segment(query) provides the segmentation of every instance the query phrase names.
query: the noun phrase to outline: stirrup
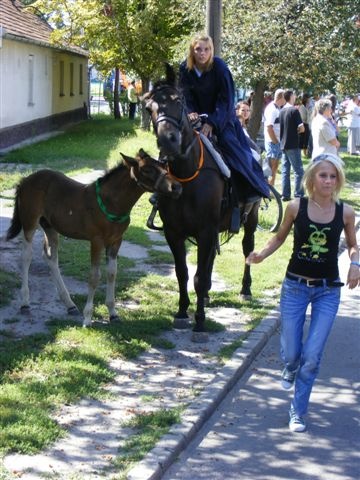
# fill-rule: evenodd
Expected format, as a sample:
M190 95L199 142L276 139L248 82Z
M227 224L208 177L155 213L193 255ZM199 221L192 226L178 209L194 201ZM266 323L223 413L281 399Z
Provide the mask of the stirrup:
M158 210L157 205L156 203L154 206L153 204L152 210L147 220L146 225L149 229L157 231L162 231L163 229L163 227L159 227L154 224L154 220Z

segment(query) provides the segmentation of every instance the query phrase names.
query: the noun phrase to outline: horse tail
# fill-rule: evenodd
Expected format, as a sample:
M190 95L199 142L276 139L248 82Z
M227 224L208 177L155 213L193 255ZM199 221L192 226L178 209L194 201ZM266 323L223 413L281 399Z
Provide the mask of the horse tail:
M17 186L16 190L15 201L13 215L9 229L7 230L6 239L6 240L10 240L14 238L21 232L22 228L22 224L20 219L19 210L19 198L21 183Z

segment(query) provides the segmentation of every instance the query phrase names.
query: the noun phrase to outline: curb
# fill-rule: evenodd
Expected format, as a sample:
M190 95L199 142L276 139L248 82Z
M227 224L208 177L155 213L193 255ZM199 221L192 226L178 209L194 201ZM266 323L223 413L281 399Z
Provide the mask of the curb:
M231 359L215 377L199 396L185 411L182 416L182 422L171 427L168 433L164 435L152 450L147 454L145 458L134 466L128 473L126 477L127 480L160 480L166 471L174 462L182 451L186 448L236 383L243 375L274 333L280 324L279 312L277 308L267 316L261 322L248 336L243 342L242 346L236 350Z

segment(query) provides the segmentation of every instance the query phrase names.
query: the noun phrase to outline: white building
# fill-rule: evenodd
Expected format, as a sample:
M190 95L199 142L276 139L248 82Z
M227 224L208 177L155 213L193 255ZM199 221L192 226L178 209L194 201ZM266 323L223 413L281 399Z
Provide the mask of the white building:
M53 45L50 40L52 29L46 22L26 8L17 0L0 0L0 149L4 149L19 142L59 128L64 125L86 119L88 112L88 56L85 50L75 47Z

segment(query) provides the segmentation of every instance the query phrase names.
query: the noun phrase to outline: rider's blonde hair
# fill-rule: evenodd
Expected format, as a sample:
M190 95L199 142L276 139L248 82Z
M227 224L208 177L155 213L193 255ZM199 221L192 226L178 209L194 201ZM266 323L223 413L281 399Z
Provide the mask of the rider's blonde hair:
M322 162L328 162L332 164L335 168L337 173L337 181L335 189L332 195L332 199L337 202L339 194L345 183L345 176L343 168L343 162L340 158L335 155L329 154L320 154L312 160L307 168L304 173L302 181L303 185L307 192L310 198L312 198L314 189L314 178L317 171Z
M204 33L199 33L194 36L190 42L188 55L187 58L187 66L188 70L192 70L195 65L195 59L194 52L196 44L201 41L209 44L211 50L211 54L209 59L205 67L205 70L209 70L213 64L214 52L214 47L212 38L208 35Z

